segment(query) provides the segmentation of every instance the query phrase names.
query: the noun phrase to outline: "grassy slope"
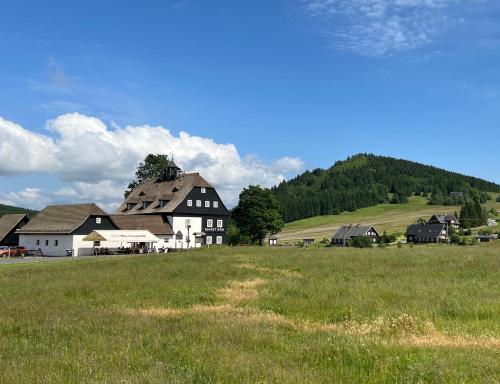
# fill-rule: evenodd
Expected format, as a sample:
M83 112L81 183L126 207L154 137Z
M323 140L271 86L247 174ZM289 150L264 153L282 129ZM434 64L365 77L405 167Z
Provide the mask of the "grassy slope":
M106 259L31 265L0 266L0 383L100 382L113 383L199 383L222 382L330 383L355 382L377 383L396 382L493 382L500 377L500 264L499 243L472 247L432 246L362 250L333 248L325 249L216 248L184 254Z
M279 238L283 241L299 240L310 237L320 241L325 237L330 238L334 230L343 224L351 224L362 223L374 225L377 230L390 232L395 231L404 232L409 224L413 223L419 218L429 219L434 213L452 213L461 211L459 206L429 206L426 199L421 197L411 197L409 203L400 205L382 204L376 206L360 209L354 212L344 212L339 215L319 216L287 223L283 231L279 234ZM489 201L486 205L489 209L493 207L500 211L500 204L495 201L497 194L492 193L493 199Z

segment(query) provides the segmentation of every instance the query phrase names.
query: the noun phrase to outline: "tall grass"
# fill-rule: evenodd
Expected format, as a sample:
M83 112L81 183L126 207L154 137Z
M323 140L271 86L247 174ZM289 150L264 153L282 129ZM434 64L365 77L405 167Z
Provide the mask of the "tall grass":
M166 383L257 382L302 383L313 382L373 382L499 382L500 375L500 285L500 246L494 244L474 247L430 246L396 249L298 249L216 248L188 253L9 266L0 267L0 383Z

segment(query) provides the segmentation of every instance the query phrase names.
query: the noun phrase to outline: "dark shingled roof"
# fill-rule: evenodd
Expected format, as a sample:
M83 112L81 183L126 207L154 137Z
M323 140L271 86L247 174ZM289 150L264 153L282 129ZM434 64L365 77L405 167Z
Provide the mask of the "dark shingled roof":
M147 230L156 235L173 235L174 233L169 223L164 221L161 215L111 215L111 219L119 229L124 230Z
M442 224L450 223L453 219L455 222L455 224L460 224L459 220L453 215L447 214L441 214L439 215L433 215L429 221L429 222L433 222L436 221Z
M26 214L8 214L0 217L0 243L9 235L9 233L16 229L17 226L26 218Z
M107 216L107 213L105 212L95 204L66 205L59 205L49 206L44 209L28 223L17 232L23 234L36 233L55 233L70 234L82 225L89 216Z
M366 236L367 232L372 229L376 232L372 226L368 225L361 225L353 225L349 226L345 225L341 227L333 234L332 239L337 240L343 240L344 238L349 239L353 237L357 237Z
M153 178L148 180L133 190L118 209L117 212L125 215L159 213L172 213L184 200L194 187L198 187L213 188L213 186L197 173L191 173L185 174L176 179L168 181L162 181L161 178ZM137 200L151 202L147 208L143 208L139 203L132 210L126 210L128 203L136 203ZM159 200L169 200L163 207L159 207ZM148 198L141 198L145 195Z
M412 236L416 239L423 238L430 238L434 239L440 236L442 231L446 229L446 226L443 224L415 224L408 227L406 235L408 236Z

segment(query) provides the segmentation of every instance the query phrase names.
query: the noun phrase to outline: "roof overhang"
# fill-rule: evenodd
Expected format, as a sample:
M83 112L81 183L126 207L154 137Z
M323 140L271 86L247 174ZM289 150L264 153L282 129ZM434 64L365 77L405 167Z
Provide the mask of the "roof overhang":
M86 241L104 241L120 243L130 243L153 242L159 242L160 239L147 230L95 230L81 240Z

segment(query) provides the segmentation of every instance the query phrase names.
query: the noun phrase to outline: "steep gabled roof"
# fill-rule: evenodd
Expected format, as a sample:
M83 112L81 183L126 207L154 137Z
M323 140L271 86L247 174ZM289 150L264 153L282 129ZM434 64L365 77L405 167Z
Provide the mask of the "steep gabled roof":
M8 214L0 217L0 242L2 242L12 231L16 229L21 222L27 217L26 214Z
M69 234L73 232L83 224L88 217L93 216L107 216L107 213L105 212L95 204L64 205L59 205L49 206L44 209L28 223L17 232L23 234L36 233L46 233Z
M441 214L439 215L433 215L429 221L429 222L433 222L436 221L442 224L450 223L452 220L455 221L456 224L460 224L459 220L453 215L447 214Z
M372 226L368 225L363 225L357 224L359 225L345 225L341 227L333 234L332 239L338 240L349 239L353 237L357 237L366 236L368 231L372 229L376 232Z
M173 180L163 182L161 178L154 179L154 178L148 180L133 190L118 209L117 212L127 215L132 214L169 213L173 212L184 200L194 187L198 187L213 188L213 186L197 173L185 174ZM150 203L147 208L143 208L141 204L136 201L146 201ZM127 203L137 204L132 210L127 210ZM160 207L160 199L165 202L163 207ZM145 200L143 196L148 196Z
M112 215L111 219L120 230L147 230L152 233L156 235L173 235L174 233L169 223L164 221L161 215Z
M433 239L438 237L441 235L442 231L446 229L445 224L426 224L420 223L422 224L414 224L409 226L406 235L408 236L412 236L416 239L423 238L431 238Z

